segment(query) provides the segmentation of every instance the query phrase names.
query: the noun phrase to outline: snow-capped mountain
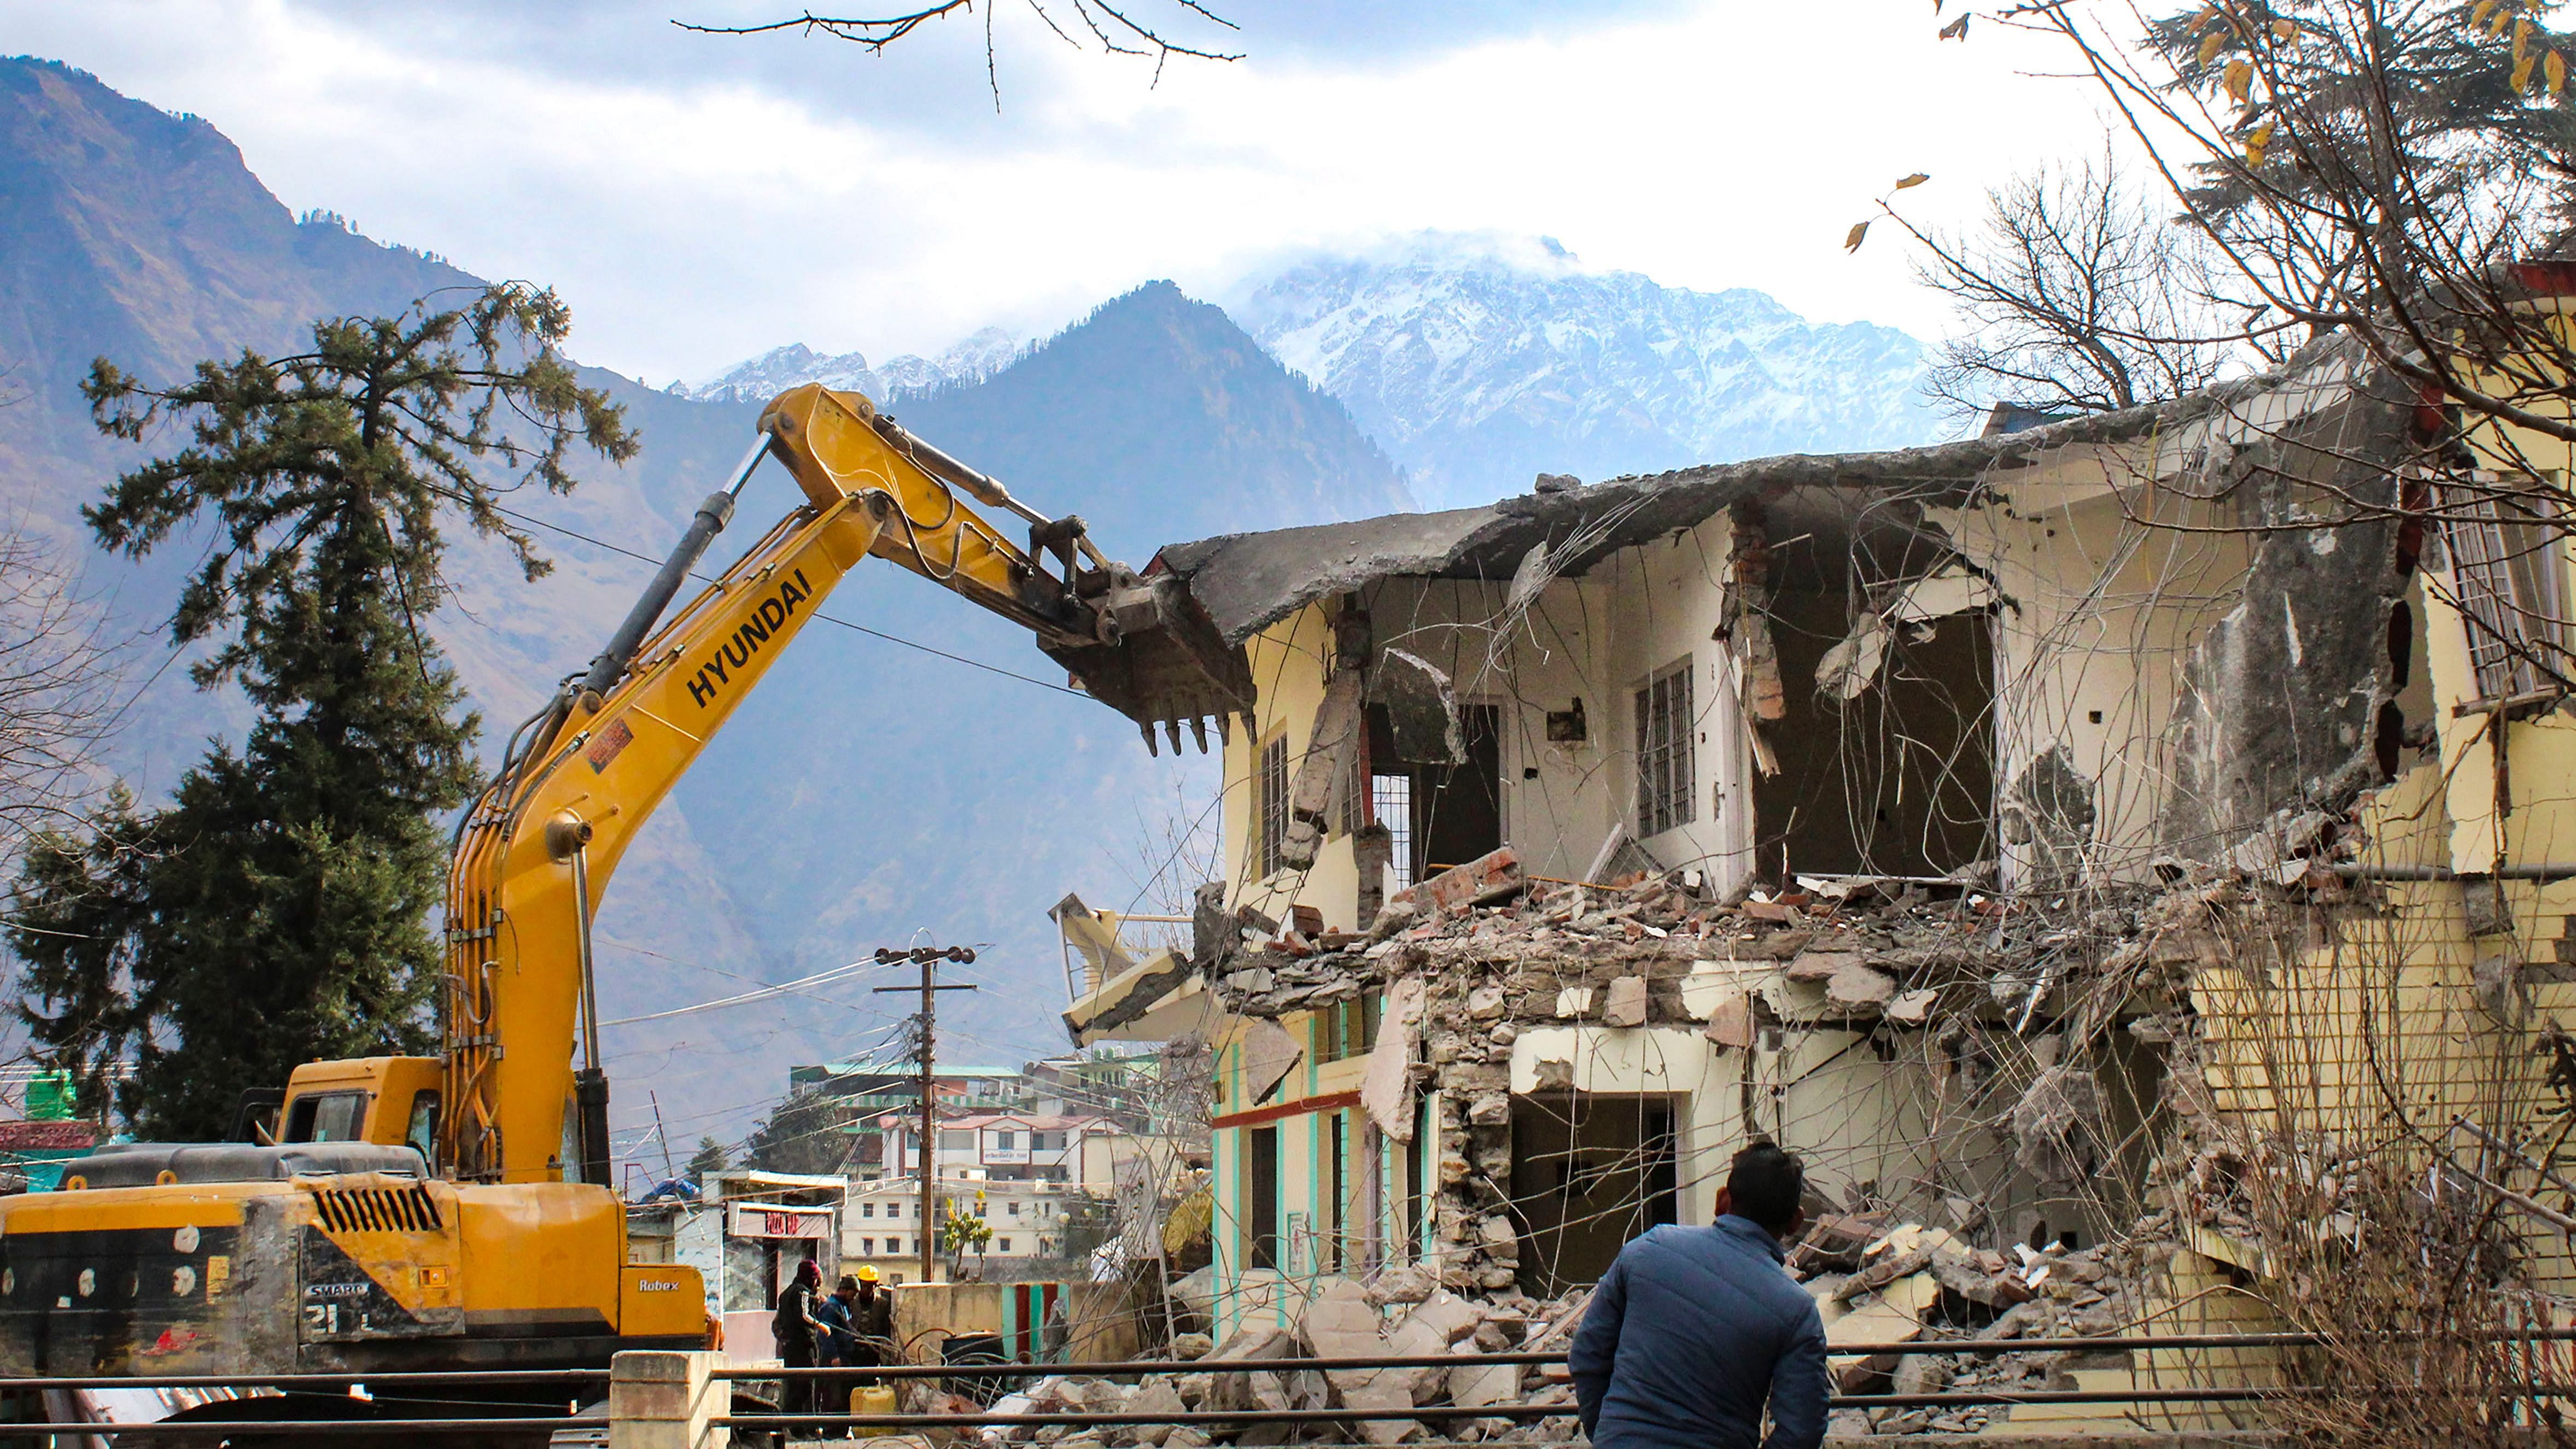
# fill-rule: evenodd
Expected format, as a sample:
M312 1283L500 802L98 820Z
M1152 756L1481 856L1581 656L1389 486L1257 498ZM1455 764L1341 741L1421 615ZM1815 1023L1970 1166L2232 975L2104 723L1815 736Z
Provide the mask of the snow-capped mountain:
M1000 327L985 327L934 358L906 354L874 368L861 353L819 354L802 344L788 344L731 367L704 384L680 389L683 395L703 401L760 403L791 387L808 383L861 392L882 403L894 395L919 395L942 386L978 383L1004 369L1028 348Z
M1285 363L1337 398L1401 465L1426 506L1458 506L1527 491L1537 472L1570 473L1592 482L1621 474L1784 453L1864 450L1927 443L1942 434L1943 422L1920 393L1925 344L1895 329L1866 323L1810 323L1759 291L1698 292L1663 286L1638 273L1588 269L1553 240L1423 232L1373 256L1320 256L1239 285L1227 305L1234 319Z

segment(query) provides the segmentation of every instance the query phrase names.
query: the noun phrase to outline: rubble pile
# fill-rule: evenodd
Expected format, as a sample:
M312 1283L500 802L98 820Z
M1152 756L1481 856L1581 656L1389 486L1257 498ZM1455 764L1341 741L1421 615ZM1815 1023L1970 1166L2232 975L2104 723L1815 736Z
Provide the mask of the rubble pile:
M993 1406L999 1412L1140 1414L1253 1410L1398 1410L1440 1405L1470 1408L1507 1404L1562 1408L1538 1418L1441 1416L1432 1420L1380 1419L1351 1425L1358 1442L1385 1445L1426 1438L1465 1443L1567 1443L1578 1439L1572 1386L1561 1364L1312 1370L1263 1367L1290 1359L1463 1356L1565 1347L1578 1323L1585 1295L1543 1302L1512 1293L1473 1301L1441 1288L1425 1269L1397 1267L1367 1285L1343 1279L1306 1302L1289 1328L1245 1328L1198 1360L1203 1369L1131 1385L1096 1379L1046 1378ZM984 1431L985 1443L1042 1443L1070 1449L1119 1444L1194 1449L1214 1443L1269 1445L1313 1438L1311 1426L1255 1421L1239 1425L997 1426Z
M2192 1031L2182 1002L2192 975L2229 950L2222 921L2247 896L2283 887L2236 872L2195 868L2148 883L2046 897L1996 894L1976 870L1953 879L1801 878L1794 889L1713 898L1698 871L1642 872L1597 885L1535 878L1506 849L1422 883L1386 904L1365 933L1333 931L1302 906L1283 924L1246 910L1215 923L1223 939L1197 953L1224 1009L1262 1024L1382 990L1387 1012L1375 1052L1400 1071L1401 1101L1436 1087L1434 1229L1440 1248L1425 1266L1394 1270L1373 1287L1337 1284L1298 1319L1298 1333L1226 1344L1217 1359L1519 1346L1544 1322L1571 1332L1581 1298L1534 1304L1522 1294L1521 1236L1511 1212L1514 1097L1577 1087L1571 1026L1688 1030L1719 1049L1778 1051L1784 1035L1827 1030L1944 1044L1958 1101L1977 1100L2027 1183L2072 1196L2098 1169L2107 1104L2094 1077L2059 1054L2110 1029L2169 1046ZM1985 1205L1938 1193L1898 1202L1857 1183L1840 1209L1818 1200L1789 1268L1817 1299L1835 1346L2116 1336L2146 1316L2146 1285L2175 1248L2171 1215L2151 1215L2121 1242L2091 1249L1975 1246L1968 1233L1991 1239ZM1472 1393L1572 1395L1561 1370L1382 1371L1316 1375L1213 1370L1175 1386L1185 1403L1283 1406L1473 1404ZM1964 1356L1898 1352L1835 1357L1836 1382L1851 1394L2070 1388L2076 1369L2112 1367L2118 1356L2035 1349ZM1844 1411L1839 1435L1974 1432L2005 1409ZM1546 1441L1568 1426L1473 1420L1431 1429L1464 1440ZM2022 1037L2009 1081L1956 1043L1976 1032ZM1297 1048L1277 1028L1246 1057L1284 1075ZM1412 1123L1379 1119L1390 1136L1409 1141ZM1410 1434L1410 1423L1378 1426L1370 1437Z
M1539 1417L1469 1416L1371 1420L1349 1426L1350 1440L1383 1446L1418 1440L1506 1444L1578 1443L1572 1385L1564 1365L1474 1364L1319 1370L1264 1366L1299 1359L1468 1356L1566 1348L1589 1301L1588 1290L1543 1302L1512 1291L1473 1298L1443 1288L1430 1268L1408 1266L1386 1269L1368 1283L1337 1279L1295 1313L1292 1326L1245 1328L1211 1350L1201 1334L1174 1344L1176 1358L1202 1354L1194 1371L1132 1384L1084 1378L1045 1378L993 1405L998 1412L1134 1414L1531 1405L1560 1411ZM2145 1253L2131 1247L1997 1251L1972 1247L1944 1230L1868 1212L1820 1217L1791 1250L1788 1268L1817 1300L1832 1347L2116 1336L2144 1315ZM1836 1355L1830 1362L1838 1390L1853 1394L2060 1390L2075 1387L2074 1370L2118 1365L2119 1355L2037 1349L1959 1357L1906 1351ZM984 1443L1201 1449L1212 1444L1271 1445L1314 1436L1311 1426L1256 1421L1238 1425L994 1426L983 1431ZM1974 1433L2006 1410L1977 1406L1953 1410L1887 1408L1837 1413L1835 1436Z
M2049 969L2073 959L2101 961L2141 933L2147 888L2069 918L2068 902L2009 901L1980 893L1968 880L1928 881L1862 877L1803 880L1795 890L1718 902L1704 897L1699 871L1635 874L1602 886L1528 878L1507 849L1434 878L1384 906L1366 936L1322 929L1318 920L1280 924L1245 910L1236 922L1251 938L1222 951L1211 978L1230 1011L1267 1018L1349 999L1371 986L1415 974L1446 984L1463 975L1478 977L1474 1019L1560 1019L1632 1025L1709 1021L1709 1006L1727 987L1760 999L1763 1016L1784 1023L1925 1022L1976 997L2018 1009L2058 986Z
M1889 1224L1880 1214L1829 1214L1815 1223L1791 1252L1789 1267L1818 1301L1830 1346L1932 1344L1947 1340L2055 1339L2117 1336L2146 1315L2144 1267L2158 1252L2135 1237L2118 1246L2084 1250L2019 1246L2008 1253L1973 1247L1941 1228L1914 1223ZM1900 1352L1835 1356L1831 1365L1840 1392L1857 1394L2070 1389L2075 1368L2113 1366L2118 1355L2036 1350L1968 1356ZM1955 1410L1889 1408L1841 1411L1834 1431L1841 1435L1976 1432L2000 1411L1973 1405Z
M1970 877L1944 881L1855 878L1802 879L1795 890L1710 900L1697 871L1639 873L1599 886L1533 878L1506 849L1423 882L1384 906L1365 937L1324 930L1310 911L1282 926L1245 911L1232 922L1239 937L1212 954L1211 981L1228 1010L1257 1020L1324 1006L1409 979L1423 984L1420 1020L1392 1024L1421 1038L1397 1043L1415 1083L1439 1088L1437 1214L1442 1286L1462 1294L1509 1291L1521 1280L1517 1229L1509 1214L1514 1043L1545 1026L1673 1027L1697 1031L1717 1047L1750 1050L1774 1029L1937 1030L1963 1018L2025 1022L2118 993L2090 992L2109 961L2148 964L2145 913L2153 888L2084 899L2004 899L1982 893ZM2101 1108L2071 1078L2027 1103L2025 1147L2043 1179L2069 1182L2085 1175L2083 1123ZM1533 1051L1528 1092L1573 1087L1572 1051ZM1393 1137L1409 1141L1410 1123L1381 1122Z

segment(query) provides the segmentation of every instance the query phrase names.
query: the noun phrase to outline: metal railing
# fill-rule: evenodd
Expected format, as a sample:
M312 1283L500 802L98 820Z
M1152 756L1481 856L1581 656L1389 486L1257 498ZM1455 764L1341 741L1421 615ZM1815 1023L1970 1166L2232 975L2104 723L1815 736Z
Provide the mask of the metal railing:
M288 1398L309 1413L318 1398L377 1404L396 1412L471 1402L487 1412L421 1417L193 1418L146 1423L0 1424L0 1438L145 1438L246 1433L290 1437L359 1433L440 1436L609 1429L616 1420L600 1399L612 1371L599 1369L254 1375L66 1376L0 1379L0 1390L15 1392L156 1389L228 1390L247 1395L239 1404ZM975 1387L1040 1378L1145 1379L1186 1374L1275 1374L1563 1365L1569 1356L1562 1350L1456 1354L1041 1363L973 1362L846 1367L721 1366L705 1373L711 1383L856 1385L914 1380L949 1380ZM717 1413L709 1426L740 1430L1103 1427L1152 1424L1217 1428L1260 1422L1299 1425L1380 1421L1532 1420L1576 1416L1574 1402L1479 1405L1148 1410L837 1413ZM2313 1385L2133 1386L2092 1389L1982 1387L1914 1393L1835 1393L1831 1409L1900 1409L2102 1404L2175 1405L2250 1403L2310 1397L2329 1391ZM1992 1357L2021 1354L2097 1355L2154 1351L2268 1351L2322 1346L2325 1336L2298 1332L2043 1339L1940 1339L1835 1345L1829 1357L1841 1361L1909 1356ZM2502 1386L2512 1398L2576 1398L2576 1383L2532 1382ZM2576 1328L2496 1335L2517 1343L2576 1342ZM520 1400L549 1385L565 1390L558 1413ZM463 1399L466 1390L504 1390L496 1398Z
M1528 1420L1576 1416L1574 1402L1360 1408L1009 1412L721 1414L709 1422L728 1428L767 1431L819 1428L1109 1427L1152 1424L1217 1428L1248 1423L1315 1424L1385 1421ZM1563 1364L1566 1351L1254 1359L1132 1360L1073 1363L971 1363L840 1368L725 1368L711 1376L729 1381L849 1383L932 1378L963 1380L1144 1377L1190 1373L1273 1373ZM2309 1385L2162 1387L2136 1386L2107 1389L1973 1389L1915 1393L1833 1393L1828 1410L2110 1404L2224 1404L2313 1397L2327 1390ZM2326 1336L2307 1333L2252 1333L2051 1339L1931 1340L1834 1345L1828 1353L1833 1361L1910 1356L1998 1357L2028 1353L2103 1354L2160 1350L2281 1350L2322 1346ZM2576 1398L2576 1382L2504 1385L2513 1398ZM2510 1334L2515 1342L2576 1342L2576 1328Z
M607 1368L547 1370L289 1373L268 1375L178 1374L135 1376L0 1377L0 1390L20 1394L122 1390L222 1390L236 1395L191 1406L200 1411L233 1404L290 1403L305 1411L348 1403L352 1411L331 1417L187 1417L148 1422L0 1422L0 1442L33 1439L76 1442L87 1437L142 1440L183 1436L205 1439L231 1434L291 1437L398 1434L448 1437L606 1428L612 1423L599 1399L612 1374ZM483 1410L407 1417L365 1412L380 1404L407 1415L449 1406ZM528 1391L552 1386L566 1390L561 1400L519 1402ZM460 1391L502 1390L495 1396L460 1397ZM547 1413L544 1402L558 1402L565 1406Z

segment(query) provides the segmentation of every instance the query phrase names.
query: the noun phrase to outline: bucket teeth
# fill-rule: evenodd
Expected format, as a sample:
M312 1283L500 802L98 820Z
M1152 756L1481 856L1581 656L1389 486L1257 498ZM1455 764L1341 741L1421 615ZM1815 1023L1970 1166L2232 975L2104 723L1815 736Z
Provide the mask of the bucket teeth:
M1182 752L1180 722L1174 719L1166 719L1164 725L1167 739L1176 756Z
M1232 727L1230 714L1220 709L1215 716L1217 730L1221 747L1230 745Z
M1209 752L1208 734L1205 716L1192 716L1189 722L1198 751L1203 755Z
M1140 733L1149 750L1149 755L1159 757L1159 749L1152 722L1140 723Z

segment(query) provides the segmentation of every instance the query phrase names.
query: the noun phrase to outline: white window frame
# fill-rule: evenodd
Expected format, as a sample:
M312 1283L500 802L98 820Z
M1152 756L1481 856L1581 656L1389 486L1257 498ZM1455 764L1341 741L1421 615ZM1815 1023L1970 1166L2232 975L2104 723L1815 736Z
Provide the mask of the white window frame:
M2568 591L2565 576L2565 524L2551 516L2559 511L2556 495L2535 481L2481 472L2443 482L2437 493L2445 551L2479 703L2493 703L2524 698L2555 690L2550 667L2560 676L2570 672ZM2515 496L2527 492L2532 502L2524 507Z
M1266 879L1282 869L1289 816L1287 753L1287 731L1283 728L1269 738L1256 744L1254 752L1253 835L1255 879Z
M1688 655L1653 672L1633 690L1636 788L1634 801L1636 838L1642 841L1694 822L1697 817L1695 685L1692 656Z

